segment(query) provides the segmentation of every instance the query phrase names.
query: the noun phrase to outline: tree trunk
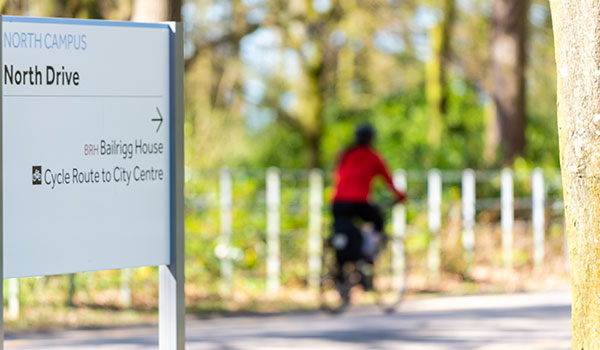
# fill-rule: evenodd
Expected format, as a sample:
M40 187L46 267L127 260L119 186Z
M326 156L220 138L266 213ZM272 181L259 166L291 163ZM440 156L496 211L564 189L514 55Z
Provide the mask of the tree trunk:
M448 96L447 91L447 67L450 60L451 50L450 42L455 10L455 0L442 0L441 9L444 16L437 25L430 31L430 38L432 51L432 55L426 66L426 94L429 107L430 120L428 134L428 140L431 146L438 148L441 144L441 139L445 122L444 117L446 113Z
M493 98L495 105L495 110L497 127L500 131L500 142L503 153L503 164L510 165L516 156L523 152L525 145L525 130L526 124L525 103L526 31L526 22L529 0L494 0L492 11L492 36L491 51L493 83Z
M308 153L308 169L317 169L321 168L322 164L321 159L321 140L322 136L320 135L310 135L307 137Z
M558 124L565 209L565 217L569 250L573 301L572 312L572 326L573 332L572 349L580 350L597 349L600 345L600 268L600 87L600 3L596 0L551 0L558 76Z
M174 21L181 21L181 12L182 0L135 0L134 2L131 21L149 22Z

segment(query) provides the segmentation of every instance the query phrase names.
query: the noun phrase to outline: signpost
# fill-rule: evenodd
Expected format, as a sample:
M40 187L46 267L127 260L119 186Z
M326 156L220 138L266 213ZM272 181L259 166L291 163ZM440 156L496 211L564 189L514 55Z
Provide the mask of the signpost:
M47 275L159 265L159 349L184 349L184 342L183 151L183 104L182 31L178 23L157 24L2 16L2 134L2 200L3 278Z

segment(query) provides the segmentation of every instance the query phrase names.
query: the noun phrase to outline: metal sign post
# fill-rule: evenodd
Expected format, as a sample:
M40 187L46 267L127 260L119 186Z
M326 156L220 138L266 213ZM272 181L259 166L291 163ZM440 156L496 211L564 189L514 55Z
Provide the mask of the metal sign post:
M159 350L183 350L185 346L185 330L184 255L185 251L184 242L184 153L183 145L184 131L183 74L183 32L181 23L170 23L171 32L171 110L172 120L170 133L171 153L171 201L170 264L159 266Z

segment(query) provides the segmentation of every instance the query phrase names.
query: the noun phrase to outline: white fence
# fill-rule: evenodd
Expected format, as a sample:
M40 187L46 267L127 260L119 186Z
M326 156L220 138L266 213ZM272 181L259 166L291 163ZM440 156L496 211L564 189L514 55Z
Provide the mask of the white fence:
M530 219L533 235L533 260L536 267L544 265L546 215L549 211L561 213L562 207L559 171L544 171L537 169L531 172L522 171L514 172L509 169L494 171L476 171L469 169L462 171L442 171L434 169L426 172L397 170L393 175L397 187L407 190L410 199L408 203L422 211L427 210L427 221L431 237L427 255L427 265L431 281L440 280L440 254L441 240L440 231L445 225L442 211L445 189L450 186L460 186L463 257L467 266L472 266L477 235L476 230L477 213L486 210L499 210L502 236L502 259L504 268L510 272L514 264L513 254L515 210L530 212ZM306 189L297 189L305 192L308 205L307 246L303 248L308 252L308 275L306 279L310 288L318 288L322 239L328 235L328 229L323 226L324 204L324 184L326 180L321 170L306 172L280 170L272 168L267 170L265 178L266 256L266 284L269 295L276 295L279 289L282 257L280 256L281 210L282 174L295 174L307 179ZM232 207L236 200L232 195L233 170L224 169L220 173L220 215L221 239L217 254L221 258L222 295L226 297L231 295L233 272L232 259L229 252L235 252L235 247L231 246L232 226ZM392 224L392 262L395 282L399 287L406 262L404 242L409 226L405 205L400 204L393 207ZM495 183L499 186L499 196L478 199L478 187ZM414 194L411 188L413 184L417 187L426 188L426 193ZM518 193L529 192L527 196L515 197L515 186L521 188ZM551 192L551 202L546 201L547 192Z

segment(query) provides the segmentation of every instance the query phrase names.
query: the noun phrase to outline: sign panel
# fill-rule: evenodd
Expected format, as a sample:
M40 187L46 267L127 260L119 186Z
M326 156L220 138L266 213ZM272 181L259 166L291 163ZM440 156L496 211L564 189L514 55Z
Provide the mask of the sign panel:
M170 224L169 168L170 88L170 30L167 25L2 16L2 40L3 94L2 113L4 269L4 278L57 274L96 270L169 264Z

